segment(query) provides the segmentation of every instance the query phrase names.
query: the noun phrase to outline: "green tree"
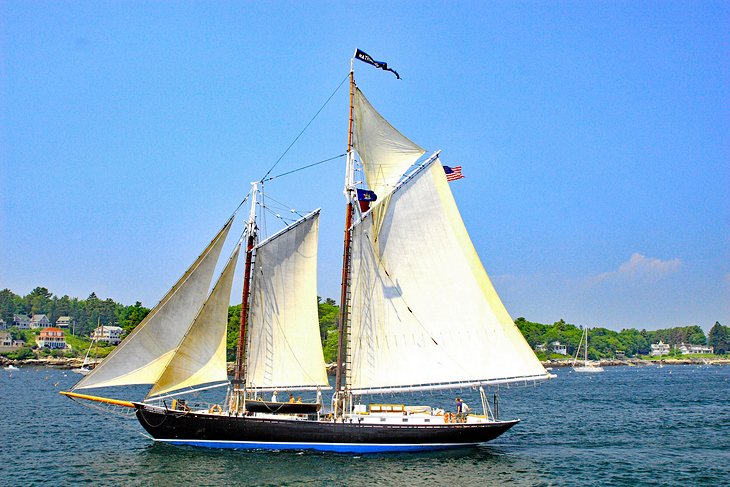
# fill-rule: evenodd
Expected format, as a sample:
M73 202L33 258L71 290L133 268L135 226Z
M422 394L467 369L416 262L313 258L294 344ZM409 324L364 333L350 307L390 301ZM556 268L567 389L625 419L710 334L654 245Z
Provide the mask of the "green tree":
M321 297L317 296L318 306L318 312L320 336L323 346L326 341L329 333L333 330L337 330L339 314L339 308L334 300L330 298L326 298L323 302Z
M237 342L239 337L240 324L241 304L233 306L229 306L228 311L227 338L227 362L234 362L236 359Z
M15 312L15 298L17 297L11 290L6 288L0 291L0 318L4 320L8 325L12 323L13 315Z
M29 307L29 314L49 314L51 309L51 299L53 295L46 287L36 287L30 294L26 296L26 302Z
M722 325L717 320L708 333L708 345L714 347L714 352L717 354L726 354L730 348L730 328Z

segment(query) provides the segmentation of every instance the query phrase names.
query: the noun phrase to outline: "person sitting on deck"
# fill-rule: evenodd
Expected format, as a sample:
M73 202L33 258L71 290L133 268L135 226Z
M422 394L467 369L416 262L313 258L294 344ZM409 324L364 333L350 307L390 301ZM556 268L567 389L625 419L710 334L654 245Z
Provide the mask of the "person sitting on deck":
M289 403L295 403L295 400L293 394L289 394Z
M302 403L302 399L301 396L298 396L296 402L297 404L301 404Z
M272 403L273 402L277 402L277 391L273 391L271 398Z

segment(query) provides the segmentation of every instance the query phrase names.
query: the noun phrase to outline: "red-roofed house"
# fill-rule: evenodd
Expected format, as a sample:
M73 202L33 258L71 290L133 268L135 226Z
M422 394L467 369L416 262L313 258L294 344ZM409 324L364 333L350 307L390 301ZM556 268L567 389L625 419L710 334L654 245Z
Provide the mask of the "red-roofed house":
M65 341L63 329L53 327L49 327L42 330L36 340L37 343L40 348L63 349L67 346Z

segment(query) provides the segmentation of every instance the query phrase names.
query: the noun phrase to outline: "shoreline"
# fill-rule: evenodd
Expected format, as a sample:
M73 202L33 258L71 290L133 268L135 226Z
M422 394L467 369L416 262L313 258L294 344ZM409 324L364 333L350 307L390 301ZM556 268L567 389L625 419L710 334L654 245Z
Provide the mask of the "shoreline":
M602 367L621 366L655 366L660 364L665 365L730 365L730 358L719 357L715 358L695 358L690 357L686 358L669 358L657 360L653 360L635 359L637 358L619 360L615 359L606 359L588 362ZM540 362L544 367L561 368L572 367L573 363L572 359L560 360L552 359Z
M591 361L591 363L599 365L603 367L622 366L655 366L660 364L665 365L730 365L730 357L726 358L722 357L712 358L670 358L658 360L629 359L621 360L607 360ZM9 365L18 366L41 366L68 370L81 367L83 364L83 358L48 357L17 360L13 360L0 356L0 366L5 366ZM573 363L572 359L560 360L550 359L540 363L547 368L563 368L572 367ZM328 373L332 373L335 368L335 364L327 364ZM228 364L229 374L233 369L233 363ZM99 362L92 362L94 365Z

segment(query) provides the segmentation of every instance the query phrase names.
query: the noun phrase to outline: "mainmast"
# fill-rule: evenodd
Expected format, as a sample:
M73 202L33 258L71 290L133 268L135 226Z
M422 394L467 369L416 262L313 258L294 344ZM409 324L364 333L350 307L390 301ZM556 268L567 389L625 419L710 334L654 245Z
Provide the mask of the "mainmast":
M350 250L351 246L351 232L353 209L353 202L355 190L354 175L353 131L354 121L354 91L355 87L354 74L354 56L351 60L350 79L350 96L348 136L347 149L347 161L344 191L346 199L346 210L343 249L343 256L340 305L340 313L338 327L338 348L336 369L335 394L335 417L341 417L344 409L344 397L346 393L347 385L344 376L344 365L347 360L346 331L348 326L347 319L348 314Z
M252 257L257 229L255 217L256 209L256 198L258 190L258 183L253 181L251 192L251 207L246 229L247 237L245 265L240 320L239 334L237 346L236 360L233 384L233 409L237 412L243 408L243 400L245 392L245 368L246 356L245 352L246 336L246 330L249 302L250 290Z

